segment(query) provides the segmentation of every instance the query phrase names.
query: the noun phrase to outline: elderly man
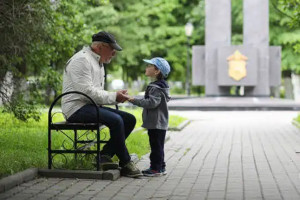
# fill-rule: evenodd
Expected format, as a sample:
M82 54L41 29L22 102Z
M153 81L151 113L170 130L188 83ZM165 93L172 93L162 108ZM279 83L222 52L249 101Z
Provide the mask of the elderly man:
M68 61L64 72L63 81L63 93L71 91L79 91L84 93L91 97L99 106L100 122L109 128L111 137L108 143L103 148L101 152L101 166L104 162L108 166L115 166L111 159L113 155L117 155L120 161L119 164L121 168L121 175L131 177L141 176L141 172L132 161L125 144L125 140L129 135L135 126L136 120L134 116L128 113L102 106L102 105L115 104L126 101L128 99L126 90L122 90L115 92L111 92L104 90L105 76L104 64L110 63L111 60L116 53L116 51L121 51L122 49L117 43L113 35L104 31L98 33L93 35L91 46L87 46L77 53ZM63 97L62 102L62 110L69 122L96 122L96 110L85 97L75 94L71 94Z

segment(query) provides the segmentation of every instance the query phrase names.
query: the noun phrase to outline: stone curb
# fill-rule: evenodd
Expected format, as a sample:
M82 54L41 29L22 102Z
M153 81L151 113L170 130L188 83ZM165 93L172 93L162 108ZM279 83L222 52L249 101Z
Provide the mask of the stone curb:
M131 134L142 130L146 130L146 129L142 127L137 127L139 128L135 128L131 133Z
M292 124L298 128L299 130L300 128L300 123L295 119L293 119ZM296 154L300 154L300 149L298 148L296 149L294 149Z
M295 119L293 119L292 122L292 124L298 128L299 130L300 128L300 123ZM300 153L300 149L296 149L295 152L295 153L299 154Z
M300 124L297 120L293 119L292 124L296 126L298 128L300 128Z
M188 125L191 121L192 120L186 120L182 122L179 126L175 127L169 127L167 133L165 140L165 142L169 141L170 139L170 134L169 136L168 131L180 131ZM146 130L146 129L142 127L141 127L134 129L135 130L131 133L143 130L147 131Z
M179 125L176 127L170 127L169 126L168 131L180 131L185 127L192 121L190 120L186 120L184 121ZM141 127L134 129L134 131L132 132L136 132L144 129L146 132L146 129L142 127Z
M58 178L70 178L85 179L89 179L108 180L115 180L119 178L120 176L120 171L118 170L99 171L81 170L67 170L49 169L39 169L39 176L45 177Z
M182 122L179 126L175 127L169 127L168 130L171 131L180 131L185 127L192 121L190 120L186 120Z
M31 180L38 176L38 169L36 168L32 168L19 172L15 174L4 178L0 180L0 193L4 192L14 187L23 183Z
M68 178L89 179L93 179L110 180L114 181L118 179L120 176L120 171L118 170L97 171L81 170L69 170L45 169L31 168L20 172L19 172L15 174L1 179L0 182L0 193L7 191L12 188L25 182L27 182L39 176L43 177Z

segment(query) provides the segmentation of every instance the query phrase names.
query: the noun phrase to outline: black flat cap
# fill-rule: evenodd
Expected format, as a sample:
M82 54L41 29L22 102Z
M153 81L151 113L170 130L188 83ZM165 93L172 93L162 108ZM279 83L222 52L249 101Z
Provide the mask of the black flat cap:
M113 35L109 33L104 31L100 31L100 32L93 35L92 38L93 43L94 41L98 41L102 42L107 43L113 48L118 51L121 51L122 49L117 43Z

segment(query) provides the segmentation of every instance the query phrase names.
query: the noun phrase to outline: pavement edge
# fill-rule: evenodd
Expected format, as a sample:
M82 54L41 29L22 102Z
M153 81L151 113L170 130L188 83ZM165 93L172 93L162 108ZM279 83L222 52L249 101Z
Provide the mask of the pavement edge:
M38 176L38 168L30 168L20 172L19 172L15 174L1 179L0 182L0 193L2 193L14 187L23 183L31 180Z
M19 172L15 174L1 179L0 182L0 193L3 193L11 189L16 186L34 179L37 177L58 178L69 178L88 179L109 180L115 181L116 180L120 177L120 171L118 170L97 171L81 170L66 170L50 169L46 169L30 168L23 171Z

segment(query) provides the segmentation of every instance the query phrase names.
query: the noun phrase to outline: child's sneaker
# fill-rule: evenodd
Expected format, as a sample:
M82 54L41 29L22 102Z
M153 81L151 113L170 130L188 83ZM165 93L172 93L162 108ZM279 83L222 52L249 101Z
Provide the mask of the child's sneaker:
M164 167L161 171L162 175L167 175L167 172L165 168Z
M151 167L145 170L142 170L142 172L143 174L152 169L151 168Z
M149 177L156 177L164 175L162 173L162 172L155 170L154 170L150 168L146 170L144 170L142 171L143 175Z

